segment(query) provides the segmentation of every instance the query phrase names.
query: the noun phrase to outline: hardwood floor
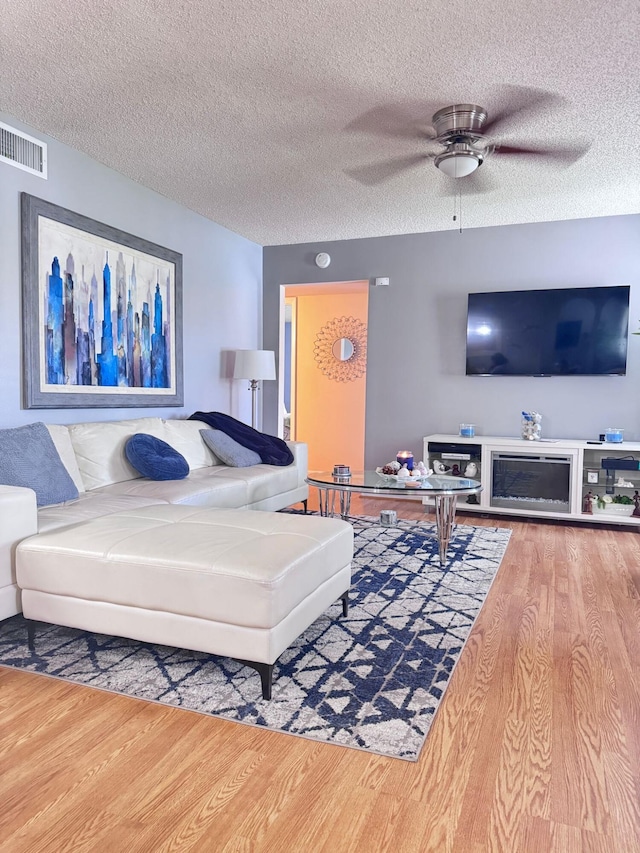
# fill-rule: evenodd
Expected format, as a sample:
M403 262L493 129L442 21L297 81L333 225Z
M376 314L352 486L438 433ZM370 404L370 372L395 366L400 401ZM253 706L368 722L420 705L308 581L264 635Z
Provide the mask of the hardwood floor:
M450 683L420 758L415 764L292 737L93 690L0 667L0 849L5 853L160 851L294 851L428 851L466 853L537 851L620 853L640 852L640 536L631 529L521 521L459 514L458 523L509 527L514 530L507 554ZM420 503L354 499L352 511L376 516L381 508L396 508L402 518L422 518Z

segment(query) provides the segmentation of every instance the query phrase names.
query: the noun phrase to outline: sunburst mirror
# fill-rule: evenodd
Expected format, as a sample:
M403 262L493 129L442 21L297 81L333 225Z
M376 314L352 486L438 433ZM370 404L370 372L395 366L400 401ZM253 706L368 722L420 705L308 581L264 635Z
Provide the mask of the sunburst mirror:
M367 326L356 318L343 316L330 321L321 328L316 337L314 348L314 357L320 370L330 379L334 381L347 382L356 380L366 372L367 338Z

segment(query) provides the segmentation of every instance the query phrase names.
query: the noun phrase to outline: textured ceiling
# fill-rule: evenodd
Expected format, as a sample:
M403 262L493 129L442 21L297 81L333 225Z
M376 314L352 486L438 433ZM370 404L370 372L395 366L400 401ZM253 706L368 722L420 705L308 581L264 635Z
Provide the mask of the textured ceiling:
M420 143L402 136L370 134L353 129L380 114L380 129L401 127L389 114L429 125L434 108L460 102L478 103L494 114L513 101L514 87L538 88L558 96L558 105L540 112L522 113L501 128L501 139L512 143L593 142L588 154L563 170L544 160L489 157L480 170L496 187L491 193L462 196L463 223L469 227L640 212L640 88L639 81L640 5L637 0L536 0L438 0L227 0L22 0L3 4L0 26L0 109L164 195L261 244L266 245L441 230L454 227L451 182L428 161L375 187L361 184L346 173L377 161L419 153Z

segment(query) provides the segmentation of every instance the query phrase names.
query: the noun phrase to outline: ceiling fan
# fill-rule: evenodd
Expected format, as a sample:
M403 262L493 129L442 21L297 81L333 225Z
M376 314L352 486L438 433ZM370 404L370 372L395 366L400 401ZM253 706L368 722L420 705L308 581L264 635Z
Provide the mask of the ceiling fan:
M564 165L569 165L587 153L590 144L578 144L541 146L510 144L501 140L497 133L507 121L520 113L542 110L563 101L559 96L538 90L519 87L508 87L511 96L509 106L491 116L485 108L474 104L456 104L440 108L432 115L432 127L424 128L414 119L410 120L396 107L376 107L350 124L346 130L413 139L422 143L422 150L417 153L347 170L347 174L362 183L372 185L380 183L407 169L422 165L430 159L444 175L455 179L468 178L464 187L479 193L492 188L485 182L480 182L474 175L487 158L496 156L505 157L543 158Z

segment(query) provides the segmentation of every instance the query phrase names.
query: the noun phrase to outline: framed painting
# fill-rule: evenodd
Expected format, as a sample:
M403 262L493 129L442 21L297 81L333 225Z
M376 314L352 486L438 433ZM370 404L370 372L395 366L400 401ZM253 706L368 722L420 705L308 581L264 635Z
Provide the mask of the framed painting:
M24 395L25 408L95 408L183 406L182 317L182 258L181 254L22 192L22 288Z

